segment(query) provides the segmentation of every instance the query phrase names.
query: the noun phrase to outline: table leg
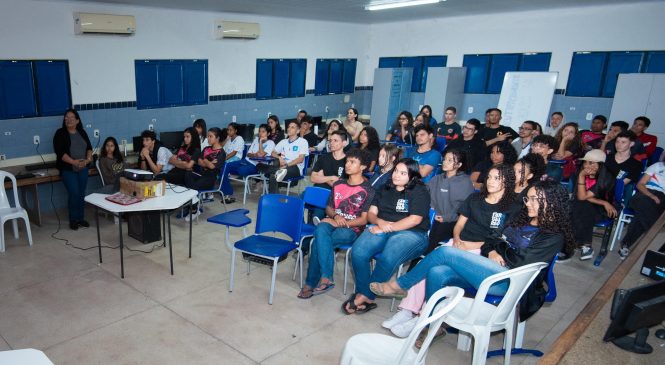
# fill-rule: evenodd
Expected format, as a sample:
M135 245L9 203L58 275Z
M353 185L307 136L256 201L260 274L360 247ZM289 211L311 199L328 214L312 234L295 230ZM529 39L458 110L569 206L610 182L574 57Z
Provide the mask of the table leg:
M172 242L171 231L170 214L167 214L168 226L168 233L169 237L168 241L169 249L170 262L171 270L171 275L175 274L174 273L173 264ZM191 219L190 222L191 224Z
M102 258L101 241L100 237L99 220L99 216L98 207L95 206L95 216L96 226L98 245L99 258L99 262L102 263Z
M124 255L123 257L124 246L122 228L122 215L120 212L119 216L119 220L120 220L118 225L119 229L119 242L120 246L119 248L120 252L121 264L121 278L125 279L124 278Z
M193 257L192 256L192 223L193 219L190 219L189 222L189 258ZM191 200L188 208L191 213L191 209L193 206Z
M166 247L166 233L167 235L166 228L166 217L167 213L166 212L162 212L162 223L163 241L163 247Z

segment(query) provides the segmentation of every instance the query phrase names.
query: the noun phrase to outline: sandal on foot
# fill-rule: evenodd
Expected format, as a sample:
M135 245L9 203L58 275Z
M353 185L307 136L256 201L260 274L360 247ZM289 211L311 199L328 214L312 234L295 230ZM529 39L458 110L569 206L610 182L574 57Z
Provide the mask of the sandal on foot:
M301 290L297 296L298 298L303 299L310 299L314 294L312 288L311 288L308 286L304 286Z
M414 345L417 349L421 348L428 334L428 329L424 329L420 334L416 340ZM444 327L440 327L432 340L432 343L438 339L444 337L447 333L445 328Z
M344 302L342 303L341 308L343 313L347 315L350 315L356 312L357 308L354 302L355 300L356 294L354 293ZM352 310L350 313L347 309L347 305L348 305L350 310Z
M312 290L312 295L318 295L323 294L329 291L335 287L335 284L331 282L327 282L329 283L323 283L321 284L317 287Z
M402 289L397 290L392 293L386 293L384 287L388 285L388 283L380 283L374 282L370 284L370 290L375 294L379 296L392 298L401 299L406 297L408 293Z
M375 303L363 302L363 303L356 305L355 313L358 314L363 314L373 309L377 308L377 304ZM359 308L359 306L364 306L361 308Z

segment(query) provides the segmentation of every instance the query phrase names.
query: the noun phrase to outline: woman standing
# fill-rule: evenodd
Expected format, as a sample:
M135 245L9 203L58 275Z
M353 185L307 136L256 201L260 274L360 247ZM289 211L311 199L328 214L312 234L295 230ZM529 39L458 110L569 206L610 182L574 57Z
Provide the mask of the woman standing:
M89 169L88 165L92 162L92 147L89 138L82 125L78 112L74 109L68 109L64 115L62 127L56 131L53 141L53 147L57 157L56 164L68 194L68 207L70 226L71 230L76 230L80 227L89 227L89 223L84 220L84 211L85 203L84 201Z

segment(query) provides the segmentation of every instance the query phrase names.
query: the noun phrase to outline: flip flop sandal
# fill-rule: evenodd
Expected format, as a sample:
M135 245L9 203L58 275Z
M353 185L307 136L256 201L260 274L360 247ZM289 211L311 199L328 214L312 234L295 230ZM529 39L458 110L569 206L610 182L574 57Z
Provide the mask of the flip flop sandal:
M357 307L354 302L355 300L356 294L354 293L341 305L342 312L347 315L349 315L353 314L357 311ZM354 310L351 312L349 312L346 307L349 306L349 309Z
M388 294L384 292L382 283L378 283L374 282L370 284L370 289L372 292L378 296L391 298L402 299L406 297L408 293L405 291L401 289L400 290L393 293Z
M297 296L300 299L310 299L314 294L312 289L306 290L305 288L301 289L301 290Z
M323 294L329 291L335 287L335 284L333 283L326 283L321 285L320 285L312 290L312 295L316 296L317 295Z
M377 304L375 303L370 303L364 302L360 304L358 304L364 306L364 308L358 308L358 305L356 305L356 308L355 313L358 314L363 314L370 311L371 310L377 308Z

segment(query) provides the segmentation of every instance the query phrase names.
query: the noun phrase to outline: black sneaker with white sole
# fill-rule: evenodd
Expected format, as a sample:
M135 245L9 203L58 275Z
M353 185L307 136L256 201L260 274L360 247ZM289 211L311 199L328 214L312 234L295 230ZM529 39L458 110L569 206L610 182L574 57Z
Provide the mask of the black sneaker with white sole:
M588 260L592 258L594 252L592 247L590 246L582 246L581 251L580 260L585 261L583 260Z

